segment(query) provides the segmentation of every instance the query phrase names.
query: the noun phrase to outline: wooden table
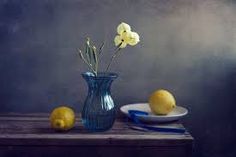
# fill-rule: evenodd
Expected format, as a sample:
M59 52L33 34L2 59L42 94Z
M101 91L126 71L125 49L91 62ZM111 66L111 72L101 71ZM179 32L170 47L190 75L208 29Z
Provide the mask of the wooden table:
M56 132L50 128L47 114L7 114L3 115L0 115L0 156L3 157L37 157L35 156L44 157L68 157L72 156L85 157L93 156L104 157L155 157L187 157L192 155L193 137L187 132L183 135L177 134L150 132L143 132L134 130L129 128L126 120L117 120L112 129L106 132L98 133L88 133L82 126L81 121L77 118L76 127L68 132L64 133ZM167 125L176 125L182 127L182 125L180 124L175 123Z

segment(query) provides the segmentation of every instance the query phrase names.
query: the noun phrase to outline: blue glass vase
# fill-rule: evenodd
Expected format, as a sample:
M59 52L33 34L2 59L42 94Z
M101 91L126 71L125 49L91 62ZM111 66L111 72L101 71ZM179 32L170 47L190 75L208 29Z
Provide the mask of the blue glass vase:
M98 73L96 77L92 72L86 72L82 74L83 77L86 81L88 85L88 94L84 103L84 106L82 112L82 121L85 128L90 131L95 132L104 131L108 130L112 127L115 120L116 114L116 106L111 96L110 88L111 88L112 81L118 77L118 75L114 73Z

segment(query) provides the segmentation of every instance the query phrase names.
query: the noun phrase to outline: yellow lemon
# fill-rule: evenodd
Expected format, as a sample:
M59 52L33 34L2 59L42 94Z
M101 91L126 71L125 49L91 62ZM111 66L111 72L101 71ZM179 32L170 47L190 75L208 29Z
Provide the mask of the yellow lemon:
M74 111L70 108L65 106L60 106L62 107L58 107L53 110L50 116L50 120L51 126L53 129L61 131L65 131L71 129L73 126L74 128L75 120L75 115Z
M176 106L176 102L174 97L171 93L166 90L160 89L162 90L158 90L154 92L153 92L149 98L149 105L151 109L154 114L165 115L172 111Z

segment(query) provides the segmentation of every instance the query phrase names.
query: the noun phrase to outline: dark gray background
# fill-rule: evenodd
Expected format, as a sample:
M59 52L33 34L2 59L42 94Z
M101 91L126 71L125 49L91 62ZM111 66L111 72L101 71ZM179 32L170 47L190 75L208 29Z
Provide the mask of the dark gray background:
M116 31L116 26L123 21L129 23L135 31L140 34L140 44L134 47L126 47L112 67L112 71L119 73L119 78L114 82L112 90L115 99L118 105L123 105L127 103L146 102L148 97L155 89L162 88L170 90L175 95L178 104L187 107L190 112L184 120L185 125L196 139L196 149L195 156L210 157L232 157L236 155L236 144L235 127L236 114L235 110L236 57L236 4L229 0L96 0L0 0L0 7L0 112L50 112L53 108L62 104L67 104L75 108L78 113L81 109L87 91L85 82L81 77L80 73L87 70L79 59L75 49L82 46L87 35L99 44L105 39L107 43L103 56L103 62L101 69L105 67L114 49L113 41Z

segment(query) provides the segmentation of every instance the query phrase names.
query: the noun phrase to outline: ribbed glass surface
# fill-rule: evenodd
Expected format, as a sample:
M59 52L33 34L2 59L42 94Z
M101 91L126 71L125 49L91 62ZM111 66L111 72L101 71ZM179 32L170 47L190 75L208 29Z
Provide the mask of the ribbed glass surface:
M111 128L114 122L116 114L116 107L113 100L111 96L110 88L113 81L115 79L119 76L118 75L114 73L100 73L99 72L97 76L94 76L94 74L90 72L87 72L82 74L83 77L86 81L88 85L88 94L84 103L84 105L82 113L82 121L86 129L93 132L101 131L105 131Z

